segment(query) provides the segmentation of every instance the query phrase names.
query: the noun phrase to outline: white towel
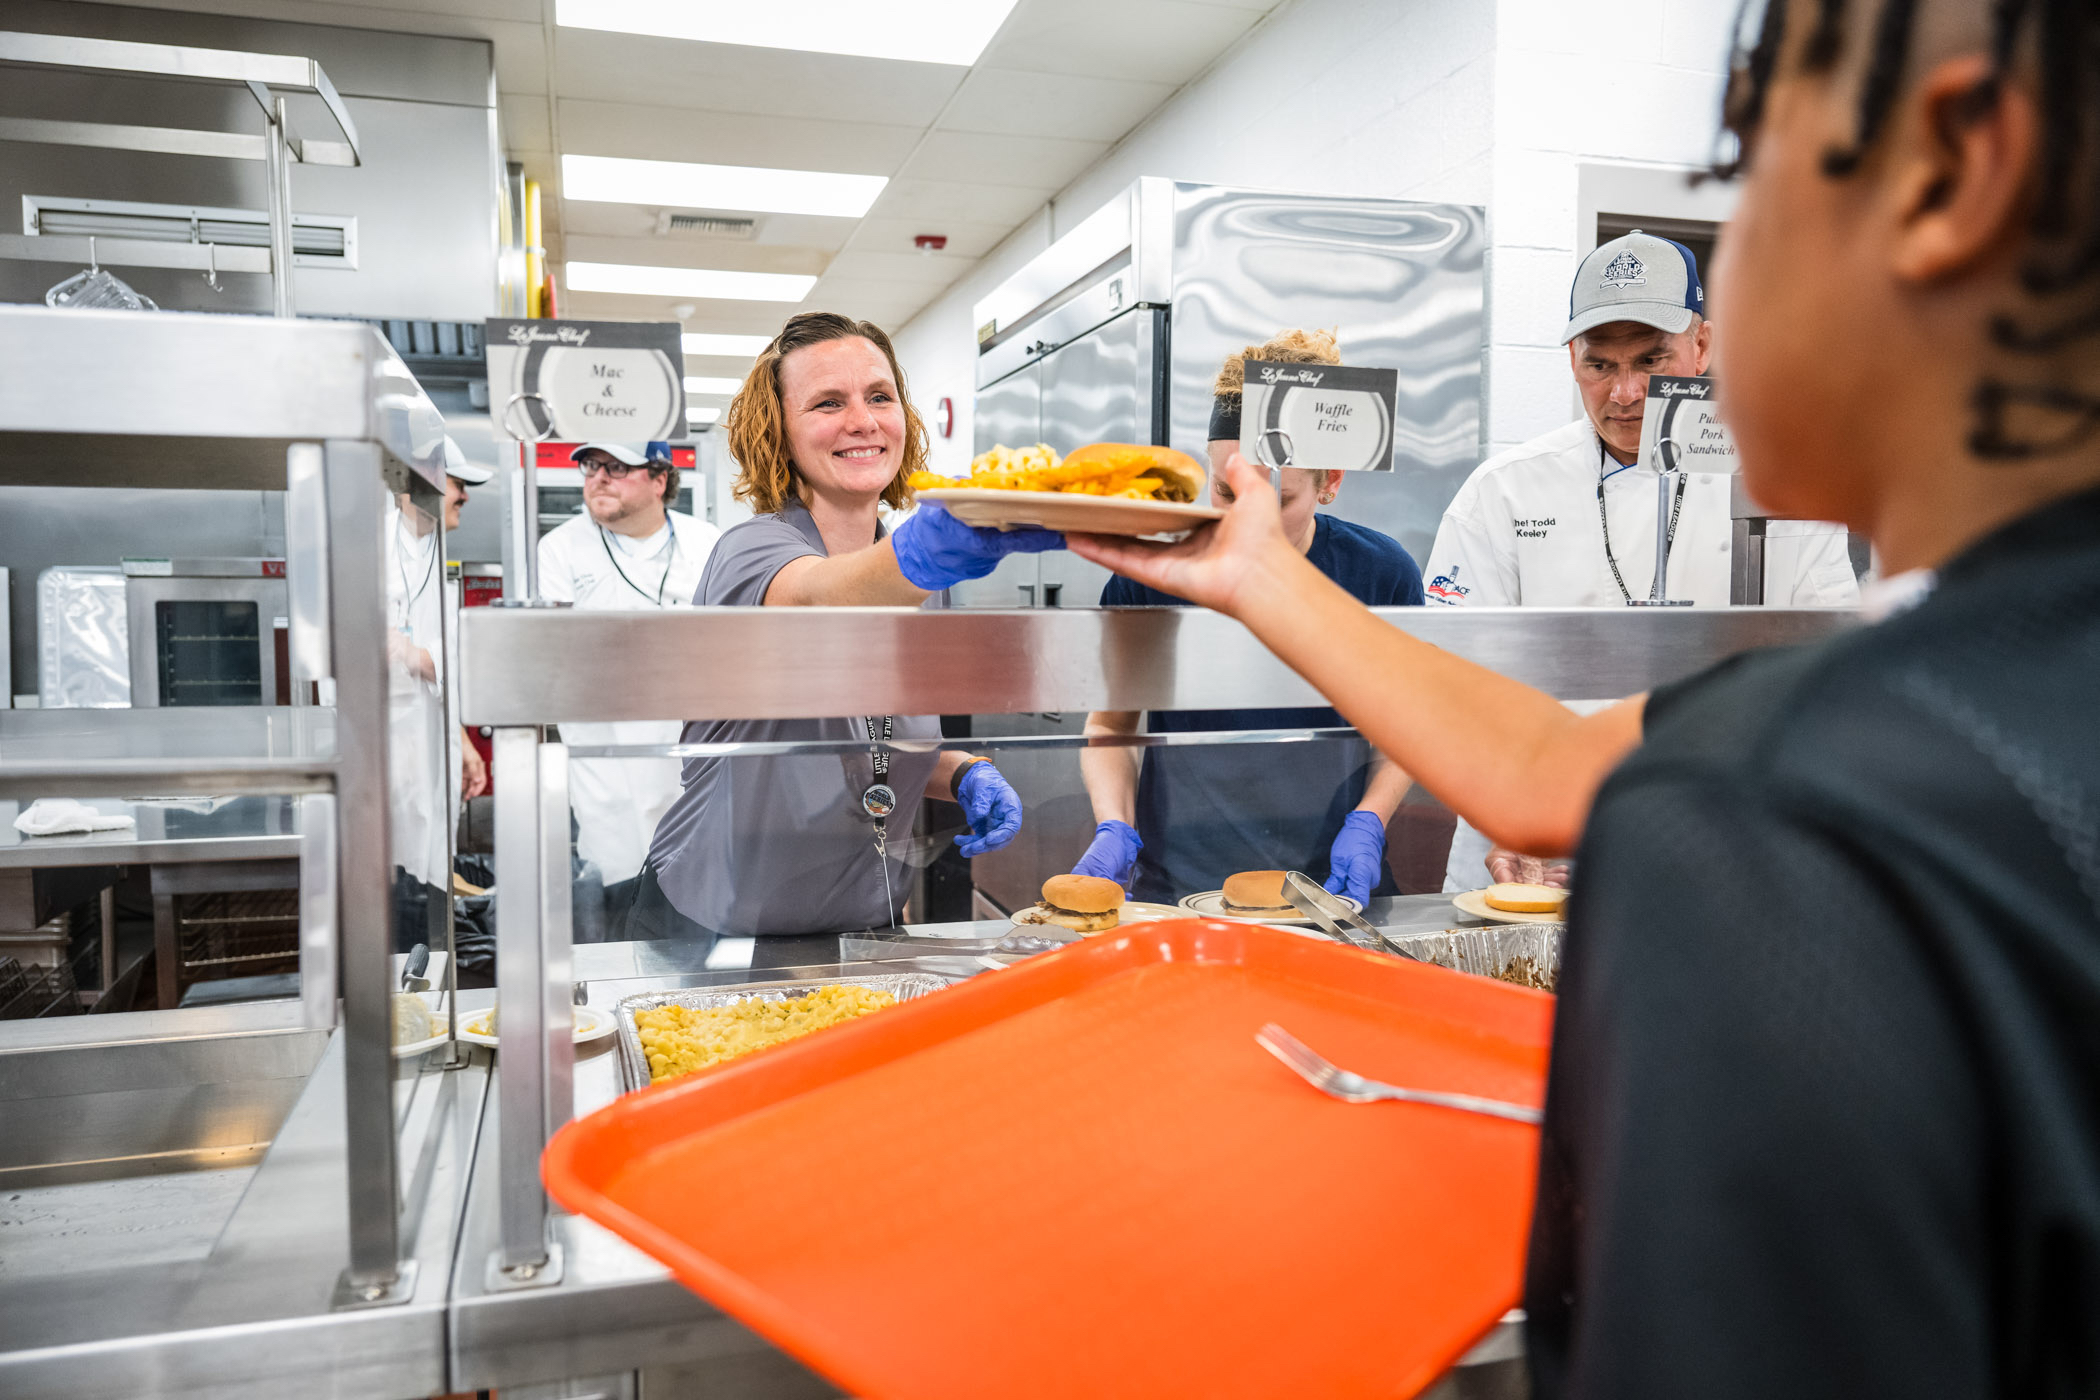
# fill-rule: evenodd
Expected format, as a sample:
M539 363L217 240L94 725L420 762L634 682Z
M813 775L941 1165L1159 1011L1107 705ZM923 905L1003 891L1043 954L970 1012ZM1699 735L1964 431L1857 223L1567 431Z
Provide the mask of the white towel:
M129 815L113 815L99 811L82 802L71 799L39 799L13 821L17 831L29 836L49 836L83 834L99 831L135 829L136 819Z

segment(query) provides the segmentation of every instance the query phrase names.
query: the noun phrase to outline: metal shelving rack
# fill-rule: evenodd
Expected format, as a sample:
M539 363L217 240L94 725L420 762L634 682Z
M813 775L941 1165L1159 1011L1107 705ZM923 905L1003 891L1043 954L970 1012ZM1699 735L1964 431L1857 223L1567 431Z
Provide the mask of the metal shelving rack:
M247 317L0 307L0 484L284 490L293 677L334 695L332 706L184 712L0 710L0 796L300 793L301 1001L220 1008L204 1023L189 1012L146 1013L143 1018L83 1017L38 1026L31 1044L0 1028L0 1053L104 1050L114 1041L331 1029L341 1061L341 1175L348 1244L334 1300L338 1308L381 1307L412 1295L417 1269L403 1238L403 1190L390 1042L393 859L390 845L388 632L383 540L387 492L406 493L435 515L443 492L442 418L379 334L362 324Z
M107 237L0 234L0 257L43 261L66 260L134 266L272 274L276 316L293 316L293 231L289 173L292 163L356 166L361 163L355 124L321 65L301 57L71 36L0 31L0 65L66 68L246 88L263 110L262 135L39 118L0 118L0 139L267 162L268 249ZM285 93L312 94L323 102L343 141L297 139L290 134Z

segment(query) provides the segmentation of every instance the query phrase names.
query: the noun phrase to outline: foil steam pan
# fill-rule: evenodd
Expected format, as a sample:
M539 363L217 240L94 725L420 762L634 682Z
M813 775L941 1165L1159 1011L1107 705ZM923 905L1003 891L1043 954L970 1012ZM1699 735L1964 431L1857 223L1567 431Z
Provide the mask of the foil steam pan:
M651 1081L635 1018L636 1011L672 1005L696 1009L725 1007L747 999L775 1002L796 998L824 986L851 986L892 993L900 1002L951 986L951 979L931 973L913 972L820 978L796 981L678 989L634 994L619 1001L614 1010L624 1086L630 1090L648 1086Z
M1535 986L1538 982L1525 974L1536 974L1551 982L1558 980L1565 927L1564 923L1534 923L1448 929L1432 933L1387 935L1392 941L1420 959L1462 972Z

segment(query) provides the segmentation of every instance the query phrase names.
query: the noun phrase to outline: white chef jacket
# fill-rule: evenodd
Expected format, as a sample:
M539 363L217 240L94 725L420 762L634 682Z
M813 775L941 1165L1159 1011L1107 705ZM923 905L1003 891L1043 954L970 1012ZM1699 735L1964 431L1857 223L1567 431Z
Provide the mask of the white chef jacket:
M540 588L543 599L570 603L578 610L626 610L690 606L707 560L721 532L715 526L685 513L668 512L666 527L641 541L604 529L585 512L549 532L539 545ZM606 885L638 875L657 823L680 790L680 762L674 758L653 759L577 759L570 764L571 807L578 823L578 855L597 866ZM682 723L669 720L560 724L563 741L573 744L669 744L677 742Z
M1482 462L1460 489L1443 516L1424 574L1426 602L1433 605L1596 607L1626 605L1610 564L1614 558L1628 595L1646 599L1653 585L1658 507L1657 472L1644 465L1625 466L1603 454L1595 429L1586 417ZM1785 607L1856 606L1860 598L1844 525L1823 522L1769 521L1765 548L1767 605ZM1730 595L1731 553L1730 476L1686 472L1682 507L1669 556L1667 594L1703 606L1727 606ZM1446 892L1469 890L1487 883L1488 840L1461 819L1447 866ZM1601 478L1611 557L1597 496ZM1609 701L1570 706L1586 713Z
M461 785L455 744L445 730L453 709L447 702L442 637L444 600L447 592L436 529L418 536L390 495L384 530L384 567L390 629L406 648L420 648L431 654L436 680L426 681L414 674L405 649L389 660L389 784L394 862L416 879L439 887L447 883L450 841L438 806L449 798L448 813L456 823Z

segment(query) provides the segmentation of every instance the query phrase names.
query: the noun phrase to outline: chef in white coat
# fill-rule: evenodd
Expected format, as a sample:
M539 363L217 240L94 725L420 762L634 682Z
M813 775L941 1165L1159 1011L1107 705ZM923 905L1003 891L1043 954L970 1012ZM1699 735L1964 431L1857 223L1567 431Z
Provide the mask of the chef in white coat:
M1424 573L1427 604L1451 606L1621 606L1649 596L1654 582L1658 523L1658 473L1638 460L1649 375L1696 376L1708 370L1711 338L1695 256L1684 244L1637 231L1599 246L1576 271L1564 336L1585 416L1481 463L1445 511ZM1729 604L1731 561L1730 480L1723 474L1684 473L1673 496L1665 581L1667 596L1707 607ZM1767 527L1765 600L1779 607L1857 606L1859 590L1842 524L1774 520ZM1447 866L1446 891L1472 890L1500 878L1537 878L1538 869L1491 852L1486 839L1461 820Z
M689 606L720 531L714 525L673 509L680 478L665 442L643 444L588 443L570 454L582 471L585 512L549 532L538 545L542 598L584 610L629 610ZM578 759L570 765L571 806L577 825L577 853L596 868L606 890L602 938L618 940L657 821L680 791L680 762L673 758L647 759ZM682 729L678 721L628 721L609 723L563 723L562 739L569 744L672 744Z
M399 494L387 521L385 563L390 623L390 757L394 852L402 873L397 879L397 943L434 942L426 911L435 892L449 881L450 832L457 828L462 800L486 789L486 769L459 723L457 688L446 683L447 636L456 639L458 597L447 585L436 522ZM445 474L444 531L457 530L470 486L487 483L493 472L470 462L449 434L442 443ZM438 817L436 792L428 778L435 764L446 773L446 815Z

